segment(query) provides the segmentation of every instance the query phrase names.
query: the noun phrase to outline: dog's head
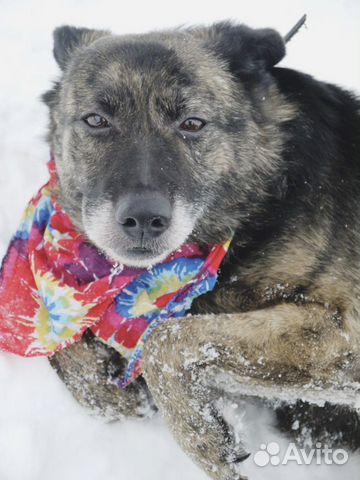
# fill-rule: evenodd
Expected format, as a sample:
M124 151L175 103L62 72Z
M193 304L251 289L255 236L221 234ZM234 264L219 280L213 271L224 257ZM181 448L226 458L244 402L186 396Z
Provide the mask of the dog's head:
M284 55L284 42L274 30L256 30L221 22L209 28L182 29L144 35L118 36L102 31L60 26L54 33L54 55L62 71L61 80L43 96L51 111L50 142L55 155L60 182L60 198L74 222L96 246L113 259L134 266L148 266L160 261L190 238L209 243L222 241L248 216L255 191L265 190L265 179L275 172L279 143L273 136L275 110L269 71Z

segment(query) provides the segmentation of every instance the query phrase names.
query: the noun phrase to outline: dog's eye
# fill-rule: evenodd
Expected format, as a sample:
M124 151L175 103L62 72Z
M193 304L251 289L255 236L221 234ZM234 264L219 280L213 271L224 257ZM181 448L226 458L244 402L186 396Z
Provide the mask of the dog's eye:
M201 130L206 124L206 122L198 118L193 117L195 118L189 118L182 122L180 126L180 129L184 131L191 132L197 132Z
M91 114L89 115L83 119L85 123L89 126L93 128L105 128L109 126L109 122L103 117L101 115L95 114Z

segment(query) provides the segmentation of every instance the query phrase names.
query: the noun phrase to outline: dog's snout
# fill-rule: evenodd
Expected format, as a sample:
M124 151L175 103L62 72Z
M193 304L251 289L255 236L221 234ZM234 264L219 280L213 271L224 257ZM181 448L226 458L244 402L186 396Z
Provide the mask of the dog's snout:
M143 192L130 194L120 199L117 211L117 220L125 234L134 239L139 240L143 238L154 238L162 234L169 226L171 218L171 206L169 201L164 195L159 192Z

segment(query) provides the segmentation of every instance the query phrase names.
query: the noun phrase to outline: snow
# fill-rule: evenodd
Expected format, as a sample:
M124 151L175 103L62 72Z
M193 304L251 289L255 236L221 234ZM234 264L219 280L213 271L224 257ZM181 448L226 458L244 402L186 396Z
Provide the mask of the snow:
M356 89L360 84L360 47L358 27L360 4L357 0L304 0L289 2L284 0L240 2L228 0L220 2L197 2L184 0L179 4L162 0L135 2L80 0L74 1L15 0L1 3L0 36L2 67L0 82L0 257L4 254L9 238L16 228L22 211L29 198L47 178L45 163L49 157L45 140L47 113L39 98L57 76L58 70L52 58L51 33L55 26L68 23L88 27L109 28L118 33L140 32L183 24L205 23L230 18L255 26L272 26L285 34L304 12L308 13L308 29L303 29L288 46L288 57L282 64L309 72L318 78ZM106 480L134 478L138 480L203 480L207 478L182 452L159 417L141 422L106 423L91 416L76 403L44 359L22 359L0 353L0 480L97 480L101 478ZM354 480L359 478L360 465L359 456L353 455L345 466L300 466L296 465L256 467L251 457L242 467L252 479L266 478L279 480L291 477L295 479L309 478L313 480L334 479ZM262 443L272 441L285 445L288 441L273 429L271 414L266 410L248 406L239 413L238 424L247 426L251 448L256 452ZM236 409L230 406L226 415L233 417ZM217 354L210 345L208 351L210 356Z
M141 480L181 480L185 478L191 480L206 480L206 476L182 453L159 417L150 421L129 421L118 423L107 423L91 416L76 403L44 359L23 359L7 355L0 355L0 381L2 388L0 394L0 480L100 480L114 480L135 478Z

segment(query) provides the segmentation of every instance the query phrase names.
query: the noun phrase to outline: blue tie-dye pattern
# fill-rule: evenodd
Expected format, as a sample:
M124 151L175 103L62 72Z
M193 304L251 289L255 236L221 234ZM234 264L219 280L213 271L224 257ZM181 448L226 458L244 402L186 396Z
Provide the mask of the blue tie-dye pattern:
M172 261L167 264L154 266L151 271L143 273L134 281L130 285L126 287L122 293L116 297L116 312L127 318L132 318L136 316L132 310L135 305L139 296L145 290L151 292L153 288L157 287L159 280L163 284L167 275L172 275L185 284L188 282L187 277L191 276L193 279L199 273L204 264L204 260L197 258L180 258ZM156 318L161 313L155 304L154 309L142 316L150 322ZM174 304L171 301L170 305Z
M43 201L39 204L34 217L34 224L40 229L38 230L43 230L49 223L49 221L54 209L50 197L45 197Z
M52 297L47 296L43 296L42 299L45 306L49 313L49 316L52 330L58 335L60 334L64 327L64 323L69 320L66 316L65 320L62 315L58 314L55 313L57 308L57 306L56 301L52 300Z
M21 222L17 231L14 237L14 239L28 240L30 235L31 230L35 224L40 231L44 229L49 222L51 215L53 211L53 207L50 196L45 196L39 203L33 215L26 215Z
M130 383L135 371L137 364L142 358L144 346L150 335L158 326L166 321L170 318L180 318L185 316L189 310L194 299L201 295L206 293L214 289L217 279L217 275L210 275L203 278L198 278L193 284L189 284L183 287L181 290L162 311L157 310L155 314L149 322L150 324L142 337L140 342L131 355L129 359L127 368L123 378L118 378L115 383L121 388L125 388ZM185 260L189 261L189 259L179 259L181 260ZM201 259L199 262L204 263Z

